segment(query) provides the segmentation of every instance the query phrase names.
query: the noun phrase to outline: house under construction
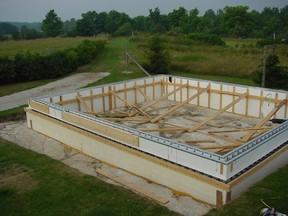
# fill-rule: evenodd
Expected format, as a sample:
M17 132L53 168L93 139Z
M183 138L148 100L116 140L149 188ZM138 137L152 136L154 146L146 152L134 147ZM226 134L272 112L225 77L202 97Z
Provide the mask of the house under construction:
M32 129L57 140L72 148L90 156L170 188L177 192L191 196L198 200L212 205L219 206L235 198L243 191L262 178L288 163L288 98L288 92L209 81L163 75L155 76L104 85L56 95L51 95L30 99L29 106L26 110L28 126Z

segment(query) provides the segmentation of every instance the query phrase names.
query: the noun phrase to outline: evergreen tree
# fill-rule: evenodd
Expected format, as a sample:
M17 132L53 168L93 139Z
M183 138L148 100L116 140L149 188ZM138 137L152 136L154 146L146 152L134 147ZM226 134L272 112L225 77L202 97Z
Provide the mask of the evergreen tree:
M144 66L149 72L157 74L165 74L169 73L169 70L171 62L170 56L165 47L164 41L162 37L158 35L154 35L150 40L148 44L148 48L149 48L148 52L146 53L147 57L147 62Z
M41 28L45 35L45 36L50 37L55 37L61 35L63 32L63 23L59 17L57 15L54 10L50 10L46 15L45 19L42 21L42 25Z

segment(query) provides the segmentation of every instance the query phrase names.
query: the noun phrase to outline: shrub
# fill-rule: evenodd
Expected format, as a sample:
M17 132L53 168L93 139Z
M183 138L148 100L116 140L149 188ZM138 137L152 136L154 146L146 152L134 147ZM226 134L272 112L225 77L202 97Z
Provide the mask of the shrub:
M282 89L288 90L288 68L280 66L279 67L280 62L278 56L274 54L267 56L266 68L265 85L265 87L271 88ZM255 73L253 79L256 83L261 84L262 81L263 65L260 65L259 69Z
M165 46L163 38L158 35L155 35L149 40L148 45L149 51L146 53L147 57L147 61L144 65L145 68L152 73L161 74L165 74L169 73L170 67L171 62L169 54L165 48Z
M196 44L205 45L205 44L210 45L218 45L222 46L226 44L225 43L221 38L221 37L214 34L198 33L190 33L190 34L183 36L184 41L186 40L186 42L189 42L189 39L190 40L192 44Z
M24 54L20 53L16 54L13 60L6 57L0 57L0 84L6 84L14 82L23 82L44 79L61 77L76 70L79 66L91 62L101 51L104 47L106 42L102 41L93 41L85 40L75 48L71 48L61 51L57 51L50 54L46 56L42 56L38 54L32 54L28 52Z

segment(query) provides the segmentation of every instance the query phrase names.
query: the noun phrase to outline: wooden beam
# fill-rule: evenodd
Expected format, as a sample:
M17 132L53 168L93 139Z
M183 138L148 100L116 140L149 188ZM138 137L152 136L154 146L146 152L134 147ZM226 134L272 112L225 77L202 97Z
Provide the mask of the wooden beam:
M223 149L229 148L233 148L241 146L241 144L232 144L228 145L220 145L204 146L199 146L197 147L204 150L217 149L221 149L225 148Z
M240 144L240 145L244 143L244 141L240 140L234 140L230 138L226 137L219 136L214 134L210 134L206 132L198 130L196 131L199 133L201 133L211 137L225 141L236 144Z
M151 120L149 119L135 119L119 118L113 118L107 117L109 118L102 118L109 121L122 122L139 122L146 123L147 121L147 123Z
M145 132L180 132L178 131L183 132L187 131L191 128L180 127L182 128L179 127L175 127L177 128L157 128L153 129L149 128L139 128L137 129Z
M126 106L128 106L135 109L136 110L149 118L151 118L148 114L141 110L137 107L135 105L131 104L126 100L122 98L118 95L112 91L110 93L112 94L117 98L122 101L126 104L128 105Z
M102 169L97 168L96 171L97 173L106 177L107 178L111 179L116 182L126 187L135 192L139 193L152 199L162 204L165 204L169 202L168 198L162 197L152 192L145 190L141 187L136 185L121 178L112 174L112 173L105 171Z
M148 102L152 101L145 93L145 91L144 93L140 87L136 85L135 87L142 95L145 99L145 101L150 101ZM157 106L155 105L152 106L155 108L157 108Z
M183 118L185 118L185 119L200 123L202 122L202 120L196 119L192 118L194 117L187 116ZM221 125L219 125L211 123L208 123L205 125L218 128L224 127Z
M204 89L203 89L189 98L187 99L183 102L170 109L165 113L155 118L150 121L152 123L154 123L158 121L169 114L170 114L186 104L198 97L202 94L206 92L210 89L210 84Z
M150 107L163 100L174 94L178 91L181 90L181 89L189 86L190 85L187 84L183 85L171 92L163 96L157 100L141 108L140 110L144 111L145 110L149 107ZM137 111L135 112L130 114L130 117L134 116L139 112Z
M206 140L186 140L185 142L189 144L200 143L215 143L215 140L208 139Z
M87 105L83 99L80 94L76 96L79 101L85 110L88 114L93 114L93 112Z
M235 104L242 100L243 98L247 97L247 95L249 94L245 93L241 95L235 100L228 105L224 107L224 108L220 110L212 116L210 117L206 120L202 122L196 126L189 130L189 132L192 132L197 130L208 123L209 122L217 117L224 112L230 108Z
M226 133L241 132L250 131L265 130L269 130L273 128L274 127L269 127L265 128L243 128L239 129L227 130L215 131L211 131L207 132L210 134L211 132L212 134L217 133Z
M261 119L263 120L259 122L255 127L257 128L261 127L265 125L267 121L269 121L272 116L283 106L287 103L287 99L282 100L273 110L271 110L265 117L265 118ZM256 131L252 131L246 135L241 139L245 142L246 142L250 140L252 136L256 133Z

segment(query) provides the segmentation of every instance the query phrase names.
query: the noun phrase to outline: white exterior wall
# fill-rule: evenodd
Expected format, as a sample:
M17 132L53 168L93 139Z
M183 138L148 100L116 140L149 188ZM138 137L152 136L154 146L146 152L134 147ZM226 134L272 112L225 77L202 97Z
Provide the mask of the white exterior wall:
M139 131L132 129L128 129L131 134L139 136L139 146L129 146L178 164L196 170L223 180L227 180L276 148L287 140L288 135L288 131L286 128L283 133L269 136L264 134L252 140L246 144L223 156L218 155L181 144L166 140L156 136L150 137ZM252 96L258 97L263 96L281 100L287 97L287 92L270 90L244 86L232 85L221 83L175 77L172 77L171 85L167 76L157 76L128 81L124 83L119 83L111 84L111 91L115 91L132 88L136 85L145 87L141 88L150 99L159 99L162 95L162 88L160 84L153 86L148 84L156 83L162 81L168 84L164 88L164 95L187 83L191 86L205 88L210 84L211 91L215 93L206 92L189 103L218 110L233 102L232 101L238 97L234 93L241 94L248 92ZM227 111L243 115L250 115L255 117L264 116L275 107L275 102L268 101L261 102L257 99L251 98L242 100ZM93 88L85 89L78 92L64 94L61 96L53 96L39 99L48 104L52 99L53 103L68 100L75 100L78 93L83 97L88 97L92 94L108 94L110 88L106 85ZM116 93L122 98L126 98L129 103L144 102L145 98L137 89L133 89ZM182 102L199 91L194 88L184 88L173 95L169 96L169 100ZM109 110L109 96L93 98L93 112L102 112L104 106L105 110ZM61 114L66 108L51 105L49 108L49 115L62 121L64 121ZM112 98L112 108L125 106L121 100ZM276 116L280 118L287 116L287 107L283 106L278 112ZM71 109L78 110L79 102L73 102L66 107ZM118 129L128 131L124 127L115 123L109 123ZM232 93L232 95L222 94L216 92L221 90ZM89 107L91 104L91 98L85 101ZM256 143L258 147L249 145ZM84 119L86 115L81 115ZM233 169L230 168L233 164Z

